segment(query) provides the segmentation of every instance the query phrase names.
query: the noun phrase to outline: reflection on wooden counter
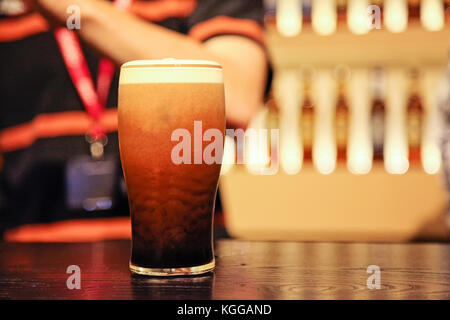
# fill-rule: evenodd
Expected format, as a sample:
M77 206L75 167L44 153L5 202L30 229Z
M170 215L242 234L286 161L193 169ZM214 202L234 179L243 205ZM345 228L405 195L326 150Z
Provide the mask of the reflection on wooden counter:
M131 276L128 267L130 241L62 244L34 244L0 243L0 298L7 299L196 299L385 299L450 299L449 257L450 249L448 244L366 244L245 242L232 240L221 240L216 245L217 266L214 272L200 277L154 278ZM66 285L67 275L66 268L70 265L79 265L81 272L81 290L69 290ZM379 266L381 271L380 289L368 289L366 280L372 275L366 271L370 265Z

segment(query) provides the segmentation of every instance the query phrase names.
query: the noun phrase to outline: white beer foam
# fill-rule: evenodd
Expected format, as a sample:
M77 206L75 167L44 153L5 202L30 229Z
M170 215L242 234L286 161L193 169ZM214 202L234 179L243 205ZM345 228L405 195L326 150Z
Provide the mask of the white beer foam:
M121 66L120 77L119 84L125 84L148 83L223 83L222 67L217 62L202 60L190 60L168 59L160 60L136 60L127 62Z

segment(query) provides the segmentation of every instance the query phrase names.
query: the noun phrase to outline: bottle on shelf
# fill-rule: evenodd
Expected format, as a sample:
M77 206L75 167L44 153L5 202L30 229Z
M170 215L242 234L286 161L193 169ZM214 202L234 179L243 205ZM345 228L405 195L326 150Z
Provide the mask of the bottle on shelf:
M279 107L275 98L272 91L270 91L267 103L268 112L266 120L266 128L268 129L268 133L267 137L268 141L268 149L270 153L270 166L273 162L278 163L279 161L279 153L278 155L279 145L273 145L273 143L277 143L276 141L272 141L270 133L271 133L271 130L279 129Z
M304 161L312 161L312 151L314 140L314 123L315 113L314 108L311 97L311 81L310 77L305 77L304 84L304 99L303 104L301 110L301 130L303 149Z
M384 141L385 135L385 118L386 114L385 103L385 83L384 72L382 68L376 67L373 72L372 91L373 96L371 112L372 141L373 143L373 154L374 160L379 161L383 160Z
M408 8L409 16L413 18L419 18L420 16L420 4L421 0L409 0L408 3Z
M350 71L346 68L342 67L342 68L337 67L335 71L335 75L338 83L338 93L336 106L335 113L335 130L337 153L337 160L340 161L345 160L347 156L346 154L347 150L348 135L349 115L349 108L347 103L346 94L346 82L350 75Z
M422 102L419 91L419 73L417 69L413 69L411 72L411 84L409 94L409 98L407 108L407 113L406 117L407 121L407 131L408 141L409 157L410 163L420 161L420 153L422 133L423 115L424 112Z

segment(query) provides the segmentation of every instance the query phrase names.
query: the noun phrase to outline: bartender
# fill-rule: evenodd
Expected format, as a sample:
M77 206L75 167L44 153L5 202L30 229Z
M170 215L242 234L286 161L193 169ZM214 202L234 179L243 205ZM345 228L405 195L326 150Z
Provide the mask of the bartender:
M245 0L167 0L147 1L57 0L0 0L0 153L1 157L0 186L0 231L15 230L20 226L65 221L65 227L73 220L80 230L89 230L89 225L101 226L96 219L128 215L126 196L118 158L117 125L116 113L117 99L118 67L126 61L140 59L160 59L169 57L183 59L200 59L217 61L223 66L226 98L227 121L229 126L245 127L261 105L266 84L268 66L263 33L263 1ZM90 132L93 118L99 125L97 132ZM89 79L80 85L80 73ZM94 157L102 158L97 162L90 161ZM70 32L65 25L73 27Z

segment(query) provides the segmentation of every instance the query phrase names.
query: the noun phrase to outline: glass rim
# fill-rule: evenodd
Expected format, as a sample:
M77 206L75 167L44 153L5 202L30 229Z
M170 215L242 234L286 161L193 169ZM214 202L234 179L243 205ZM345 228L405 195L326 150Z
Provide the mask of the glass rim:
M218 63L213 61L203 60L197 60L189 59L191 60L183 59L176 59L168 58L170 59L148 60L133 60L122 64L121 68L127 69L130 68L199 68L222 69L222 66Z

